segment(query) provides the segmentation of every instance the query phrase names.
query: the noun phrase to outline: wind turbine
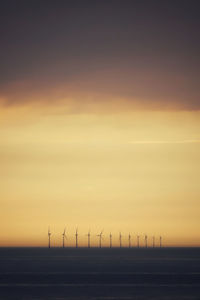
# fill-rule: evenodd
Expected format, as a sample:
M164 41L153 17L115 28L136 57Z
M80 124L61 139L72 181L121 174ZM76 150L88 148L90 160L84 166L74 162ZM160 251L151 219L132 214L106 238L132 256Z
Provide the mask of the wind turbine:
M66 233L66 226L64 229L64 232L62 234L63 241L62 239L63 243L63 248L65 248L65 242L64 244L66 236L65 231Z
M130 232L128 238L129 244L129 248L131 248L131 237Z
M145 246L147 249L148 245L148 238L146 234L144 238L145 240Z
M99 237L99 248L101 248L101 244L102 238L103 230L99 233L101 234L96 235Z
M110 231L110 237L109 235L110 239L110 248L112 248L112 235Z
M160 249L162 246L162 236L160 236Z
M122 236L120 231L119 235L119 239L120 249L122 246Z
M48 227L48 248L52 247L51 246L50 240L51 236L50 227Z
M90 248L90 239L91 233L90 235L90 230L89 230L87 235L88 239L88 248Z
M75 239L76 237L76 248L78 248L78 228L76 228Z
M141 236L137 235L137 246L139 249L140 245L140 237Z
M152 243L154 249L155 246L155 236L152 237Z

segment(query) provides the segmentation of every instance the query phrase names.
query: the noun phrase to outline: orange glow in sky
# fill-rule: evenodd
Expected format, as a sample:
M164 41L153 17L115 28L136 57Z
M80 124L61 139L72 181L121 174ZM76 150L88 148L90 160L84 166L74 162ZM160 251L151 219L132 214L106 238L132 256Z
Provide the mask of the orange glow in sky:
M0 180L1 184L0 193L0 225L3 229L0 233L0 246L47 246L47 231L49 224L52 232L52 242L56 247L61 245L63 227L67 227L67 245L75 245L75 227L79 228L79 244L83 246L87 244L87 230L91 228L91 244L98 245L97 234L104 228L104 236L103 245L108 245L110 231L113 235L113 245L119 245L119 232L122 232L124 245L128 245L128 237L129 231L133 238L132 244L136 244L136 235L148 235L150 240L154 234L157 238L161 235L166 246L175 245L186 245L195 246L199 245L200 235L200 187L199 183L200 173L199 163L200 159L200 113L189 111L160 111L128 110L120 112L120 108L113 113L101 105L101 113L92 112L62 113L67 110L67 106L57 108L46 104L42 106L2 106L0 112L1 123L0 130Z

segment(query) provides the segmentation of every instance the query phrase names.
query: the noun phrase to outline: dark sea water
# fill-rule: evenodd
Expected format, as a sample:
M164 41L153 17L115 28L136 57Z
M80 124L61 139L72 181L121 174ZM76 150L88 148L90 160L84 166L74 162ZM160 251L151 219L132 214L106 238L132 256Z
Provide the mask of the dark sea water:
M19 299L30 300L58 299L87 300L91 299L95 300L100 299L110 300L135 299L139 300L146 299L179 299L183 300L196 299L200 300L200 248L180 248L130 249L124 248L120 249L116 248L110 249L104 248L100 249L94 248L89 249L83 248L78 249L70 248L61 249L57 248L0 248L0 299Z

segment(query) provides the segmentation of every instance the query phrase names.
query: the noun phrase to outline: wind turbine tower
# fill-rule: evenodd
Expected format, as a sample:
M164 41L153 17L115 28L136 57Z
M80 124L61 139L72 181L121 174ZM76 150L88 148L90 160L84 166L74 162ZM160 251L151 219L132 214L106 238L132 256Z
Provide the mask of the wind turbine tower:
M63 248L65 248L65 240L66 236L65 231L66 233L66 228L64 228L64 232L62 233L63 241L62 239L63 244Z
M110 231L110 237L109 235L110 239L110 248L112 248L112 235Z
M88 239L88 248L90 248L90 239L91 233L90 235L90 230L89 230L87 235Z
M122 246L122 236L120 231L119 235L119 239L120 249Z
M160 249L162 246L162 237L160 235Z
M51 246L51 235L50 228L48 228L48 248L52 247Z
M100 234L96 235L99 237L99 248L101 248L102 242L102 237L103 231L101 231Z
M76 237L76 248L78 248L78 228L76 228L75 239Z
M139 249L140 245L140 237L141 236L137 235L137 246Z
M131 237L130 232L128 238L129 244L129 248L131 248Z
M153 236L152 239L152 245L154 249L155 247L155 236Z
M147 249L148 245L148 238L146 234L145 236L145 246Z

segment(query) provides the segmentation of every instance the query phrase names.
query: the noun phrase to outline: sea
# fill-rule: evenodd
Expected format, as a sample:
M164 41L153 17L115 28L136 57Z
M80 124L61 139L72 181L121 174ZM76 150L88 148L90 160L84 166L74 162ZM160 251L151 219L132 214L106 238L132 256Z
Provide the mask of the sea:
M100 248L50 248L0 248L0 300L12 299L27 300L63 299L80 300L122 300L135 299L139 300L150 299L161 299L200 300L200 248L166 248L161 248Z

